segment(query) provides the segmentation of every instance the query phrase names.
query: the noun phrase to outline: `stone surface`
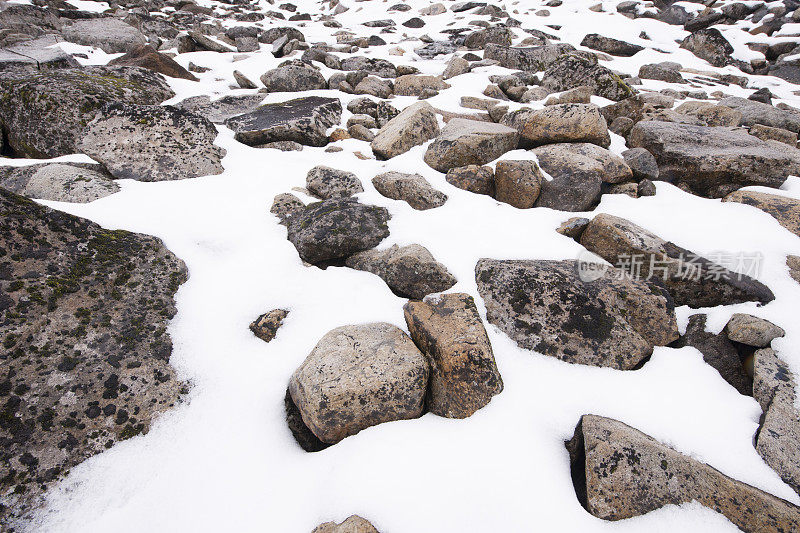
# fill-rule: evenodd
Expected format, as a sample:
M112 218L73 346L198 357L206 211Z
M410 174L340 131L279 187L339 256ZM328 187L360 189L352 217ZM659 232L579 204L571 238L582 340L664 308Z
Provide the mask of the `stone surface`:
M576 54L565 54L552 63L543 74L542 85L554 92L564 91L579 86L591 86L595 94L611 100L619 101L634 95L634 90L617 75L607 68L598 64L596 58L590 58Z
M110 66L124 66L141 67L164 75L169 77L186 79L193 81L197 81L196 77L180 65L172 58L159 52L149 45L138 45L131 48L129 52L122 56L112 60L107 64Z
M260 106L264 99L263 94L248 94L246 95L229 95L212 101L210 97L204 95L188 98L177 103L175 107L203 116L215 124L224 124L226 120L232 117L253 111Z
M604 53L616 56L629 57L634 55L640 51L644 50L643 46L635 45L624 41L595 34L587 34L581 42L581 46L604 52Z
M45 70L59 68L80 67L76 59L56 45L62 40L56 35L44 35L35 39L23 41L0 49L0 71L12 68L28 68L32 70Z
M347 197L360 193L364 191L362 184L356 175L350 172L336 169L322 165L318 165L309 170L306 177L306 187L310 193L318 198L323 199Z
M46 163L20 167L0 167L0 186L14 193L30 198L78 203L86 203L119 192L119 186L111 180L110 176L98 165L74 163Z
M268 71L260 77L261 80L268 92L295 92L327 88L327 83L324 77L318 69L308 63L296 60L284 62L276 68Z
M562 55L574 51L574 47L566 42L541 46L524 48L504 46L500 44L489 44L485 46L484 58L498 61L500 65L508 69L535 72L545 70Z
M451 86L438 76L416 75L410 74L397 77L394 84L394 94L401 96L418 96L427 89L432 89L438 91L446 89Z
M722 67L731 62L731 55L734 49L717 28L708 28L699 30L686 37L681 43L681 47L690 51L698 57L707 61L712 65L718 67Z
M71 21L62 28L61 32L65 40L82 45L98 47L107 53L129 52L139 46L146 44L146 37L139 30L120 19L109 17L103 17Z
M289 388L292 399L300 411L305 424L322 442L334 444L371 426L391 421L415 418L422 415L429 374L428 362L410 338L398 327L385 323L375 323L339 327L325 334L291 378Z
M261 315L254 321L250 324L249 328L257 337L266 342L272 341L275 337L284 320L288 315L288 311L283 309L275 309Z
M453 168L471 165L482 165L496 159L505 153L516 148L519 140L519 135L516 130L503 125L458 118L454 118L442 129L441 133L429 146L424 157L425 162L434 169L445 173Z
M279 218L281 224L285 224L289 218L295 214L303 212L305 205L301 200L291 193L282 193L275 196L273 203L270 209L270 213L271 213Z
M644 148L632 148L621 153L625 162L631 169L633 174L633 178L638 181L645 180L658 180L659 174L658 163L652 154Z
M759 348L767 347L776 338L785 336L785 331L780 327L767 320L747 314L739 313L735 313L726 325L724 331L729 339L740 343Z
M601 114L598 107L592 104L573 104L567 103L547 106L543 109L535 110L524 109L517 112L507 114L501 121L505 125L516 128L519 132L523 143L532 146L555 143L576 142L594 143L607 149L610 144L610 137L606 121Z
M477 194L481 194L491 196L495 196L494 172L492 168L487 166L471 165L466 165L468 166L452 168L447 172L446 181L454 186Z
M428 359L431 368L430 381L426 403L429 411L440 416L451 418L467 418L490 402L492 397L503 391L503 382L496 365L491 345L472 296L461 293L455 293L408 303L404 307L405 318L411 337Z
M504 202L521 209L533 208L539 196L544 178L536 162L527 160L519 161L502 160L497 162L494 176L495 188L495 198L499 201Z
M778 195L746 190L739 190L731 193L724 197L722 201L729 202L736 202L755 207L767 213L772 216L785 228L796 235L800 236L800 200L787 196Z
M314 529L312 533L379 533L372 524L365 519L357 515L352 515L340 524L333 522L326 522Z
M744 98L736 97L727 97L719 100L720 105L732 108L739 111L742 115L739 125L750 126L758 124L790 131L796 134L800 129L800 113L778 108L768 104Z
M520 346L567 362L627 370L635 368L650 356L655 345L666 345L679 338L673 304L665 292L646 282L626 278L616 269L602 265L581 264L574 260L555 261L547 260L529 261L480 259L476 267L476 279L479 293L485 302L488 322L496 326Z
M415 146L422 144L439 135L440 131L434 109L428 102L419 102L408 107L386 123L376 135L371 144L372 151L378 159L389 159L406 152Z
M372 183L378 192L388 198L405 201L415 210L427 210L442 206L447 200L447 195L432 187L424 177L418 174L410 174L398 172L385 172L374 177Z

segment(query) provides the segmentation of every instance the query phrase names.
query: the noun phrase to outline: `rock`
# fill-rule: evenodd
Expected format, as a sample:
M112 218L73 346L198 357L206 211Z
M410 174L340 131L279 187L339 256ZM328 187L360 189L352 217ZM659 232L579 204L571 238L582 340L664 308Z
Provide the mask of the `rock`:
M763 141L741 130L732 128L698 126L659 121L642 121L635 125L628 138L628 147L644 147L653 154L658 162L660 179L688 187L695 194L712 198L719 198L741 187L752 185L779 187L789 175L797 175L800 171L800 152L788 146Z
M581 235L590 222L589 218L581 217L572 217L561 223L556 232L577 241L579 241Z
M256 89L257 85L240 71L234 70L232 74L237 84L243 89Z
M659 176L658 164L654 156L644 148L632 148L621 153L625 162L631 169L633 174L633 178L638 181L645 180L657 180Z
M110 66L120 66L141 67L164 75L169 77L186 79L197 82L197 78L171 58L157 51L152 47L148 45L138 45L131 48L129 52L122 56L112 60L107 64Z
M466 165L468 166L452 168L447 172L446 181L456 187L478 194L488 195L493 197L495 194L494 171L491 167L475 165Z
M650 179L644 179L639 182L637 192L639 197L651 196L655 196L657 192L655 185Z
M187 268L157 238L121 231L109 231L89 221L35 204L0 188L0 247L16 259L4 263L4 274L0 286L3 301L0 312L0 338L4 339L0 390L4 390L0 434L0 491L3 495L2 527L23 527L23 519L44 501L42 496L78 464L122 441L148 431L153 418L176 404L184 388L168 363L172 346L166 327L176 311L172 296L187 278ZM33 353L38 364L29 364Z
M609 130L623 137L627 137L631 130L635 124L633 120L627 117L618 117L612 120L614 121L609 125Z
M147 43L146 36L134 27L119 19L111 17L100 17L71 21L63 26L61 32L65 40L82 45L100 48L107 53L127 53Z
M296 248L302 260L312 264L324 264L329 261L342 260L355 253L373 248L389 235L387 223L391 216L385 208L361 204L357 200L350 198L341 198L312 203L288 219L288 238Z
M607 148L610 144L610 137L607 125L597 106L592 104L568 104L549 105L539 110L522 109L516 112L507 114L501 121L505 125L516 128L519 132L523 143L532 146L555 143L588 142Z
M76 59L56 46L61 40L57 35L44 35L35 39L20 42L4 48L0 49L0 71L12 68L28 68L32 70L46 70L60 68L81 67ZM0 27L6 28L1 23Z
M565 54L554 61L543 74L542 85L554 92L559 92L580 86L590 86L596 95L615 101L619 101L634 95L634 90L616 74L607 68L597 64L597 59L575 54Z
M213 144L218 131L207 119L171 106L143 106L119 104L112 104L107 106L97 118L89 124L78 144L78 149L104 165L115 178L143 181L159 181L181 179L223 173L220 161L226 152Z
M672 83L683 83L684 81L683 77L679 71L665 67L659 64L646 64L641 66L638 73L638 77L642 79L657 80Z
M602 184L626 182L632 180L632 172L622 158L594 144L582 143L565 143L542 146L534 149L540 168L553 179L542 181L542 188L536 203L536 207L547 207L567 211L583 211L590 210L598 203L602 190Z
M301 200L291 193L282 193L275 196L273 203L270 209L270 212L279 218L281 224L286 224L288 219L295 214L303 212L305 205Z
M730 193L722 200L726 202L736 202L755 207L767 213L775 218L782 226L796 235L800 236L800 200L791 197L744 190L740 190Z
M341 103L338 98L330 98L310 96L279 103L262 105L254 111L226 119L225 124L234 131L236 140L252 146L277 141L294 141L304 145L317 146L324 146L328 144L327 129L340 123L342 110Z
M448 63L441 77L445 80L470 72L471 69L469 61L461 57L454 55Z
M234 52L234 49L227 45L198 31L189 31L188 35L193 42L196 48L198 48L202 51L210 51L220 53Z
M384 78L395 78L397 75L397 70L394 64L384 59L363 57L364 56L350 56L342 60L341 65L341 70L346 71L355 71L364 72Z
M486 45L491 43L509 47L512 43L514 36L513 32L509 28L502 26L496 26L474 31L465 37L464 44L469 50L479 50L484 49Z
M362 184L356 175L350 172L336 169L321 165L312 168L308 173L306 179L306 187L310 193L320 199L339 198L349 197L364 191Z
M135 67L86 67L57 69L44 72L6 71L0 73L0 122L7 133L7 144L18 157L47 158L75 153L77 144L87 124L98 115L104 104L115 102L134 104L158 104L174 95L162 77L151 71Z
M390 81L374 76L367 76L356 85L354 89L354 94L368 94L383 99L392 97L393 86Z
M503 125L479 121L455 118L449 121L440 134L429 146L424 157L425 162L431 167L441 172L446 172L452 168L475 164L482 165L500 157L505 153L516 148L519 140L519 135L516 130Z
M112 181L110 176L104 172L100 165L73 163L46 163L19 167L0 167L0 186L14 193L31 198L46 200L79 203L91 202L95 200L115 193L120 190L118 185Z
M327 83L324 77L318 69L307 63L296 60L282 63L279 67L268 71L261 76L261 80L268 92L295 92L327 88Z
M524 261L480 259L476 267L476 279L479 293L485 302L488 321L500 329L520 346L567 362L629 370L635 368L651 355L654 345L666 345L679 338L672 300L654 285L626 277L615 268L597 264L580 264L576 260L553 261L548 260Z
M404 307L405 318L411 337L428 359L431 370L426 404L430 412L448 418L467 418L489 403L492 397L503 391L503 382L496 365L491 345L472 297L461 292L407 303Z
M673 346L677 347L690 346L696 348L703 356L704 361L718 371L722 378L743 395L751 395L753 388L753 379L747 372L740 355L736 348L724 333L716 334L705 331L707 315L703 314L696 314L689 317L685 333Z
M550 106L562 104L589 104L592 96L592 88L587 86L579 86L563 92L563 93L549 97L545 103L546 106Z
M345 265L354 269L370 272L382 278L393 292L399 296L414 299L421 299L427 295L444 291L455 285L457 280L451 275L445 266L435 260L427 249L417 244L413 244L403 247L393 246L386 250L369 250L357 253L347 258Z
M574 47L566 43L555 44L526 48L520 48L505 46L498 44L486 44L484 58L498 61L500 65L508 69L532 72L538 72L546 69L562 55L575 51Z
M323 443L334 444L371 426L392 421L416 418L422 415L429 374L428 364L425 357L403 331L387 322L338 327L325 334L302 364L292 375L289 385L291 397L301 413L305 424Z
M278 309L273 310L261 315L249 325L250 330L259 338L266 342L269 342L274 339L285 318L288 314L288 310Z
M644 50L644 47L632 44L616 39L599 35L600 34L587 34L581 42L581 46L600 51L610 55L616 56L629 57L634 55L640 51Z
M765 413L763 422L756 436L756 449L767 464L776 471L783 481L792 487L794 491L800 493L800 414L794 406L795 400L795 394L784 391L774 397Z
M290 27L274 27L267 29L258 36L258 41L265 44L272 44L279 39L286 37L287 42L295 39L305 43L305 38L302 32L297 28L289 26Z
M177 103L175 107L200 115L206 118L214 124L223 124L228 119L232 117L253 111L263 102L264 98L263 94L249 94L245 95L230 95L211 101L210 97L205 95L188 98Z
M326 522L314 529L313 533L379 533L370 522L356 515L352 515L340 524L336 524L335 522Z
M379 193L388 198L405 201L415 210L426 210L439 207L447 201L447 195L433 188L425 178L418 174L409 174L392 171L380 174L374 177L372 181L373 185Z
M800 113L778 108L768 104L744 98L736 97L727 97L719 101L720 105L738 110L742 115L739 125L750 126L757 124L788 130L796 134L800 131Z
M797 137L797 133L788 130L766 126L759 124L755 124L749 128L748 132L752 135L766 141L774 140L788 145L792 147L796 147L798 142Z
M540 193L544 178L536 162L527 160L519 161L502 160L497 162L494 177L495 191L495 198L499 201L507 203L520 209L528 209L533 207Z
M754 347L761 348L768 347L773 339L785 336L785 332L782 328L764 319L750 315L741 313L735 313L726 325L724 331L727 336L730 340Z
M431 76L410 74L396 78L394 86L394 94L402 96L419 96L425 89L432 89L437 91L446 89L451 86L438 76Z
M722 514L736 526L746 532L769 531L789 531L800 527L798 507L744 483L725 476L717 469L682 454L657 441L645 434L619 421L594 415L584 415L576 428L575 435L567 444L576 492L583 506L594 516L607 520L619 520L641 515L668 505L675 505L695 501Z
M696 31L685 38L681 43L680 47L688 50L698 57L717 67L722 67L731 62L731 55L734 49L717 28L707 28Z
M663 239L626 219L602 213L596 216L585 230L581 238L581 244L591 251L615 265L628 270L631 275L643 279L656 278L664 284L678 305L687 305L694 308L709 307L753 301L766 303L774 299L774 295L769 288L747 275L736 273Z
M418 102L408 107L386 123L377 134L371 144L372 151L378 159L390 159L408 151L415 146L422 144L438 135L440 131L434 108L426 102Z

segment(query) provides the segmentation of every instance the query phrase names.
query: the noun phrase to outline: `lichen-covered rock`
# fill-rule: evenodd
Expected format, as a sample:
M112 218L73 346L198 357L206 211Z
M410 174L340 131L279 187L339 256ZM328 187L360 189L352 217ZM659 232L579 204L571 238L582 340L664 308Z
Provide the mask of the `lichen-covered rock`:
M594 33L585 35L581 43L582 46L603 52L610 55L625 57L630 57L643 50L644 47Z
M495 43L485 45L484 58L498 61L500 65L508 69L535 72L545 70L563 54L576 51L572 45L565 43L561 43L525 48L510 47Z
M770 345L771 341L785 335L785 331L780 327L767 320L752 315L741 313L735 313L728 322L725 327L724 332L730 340L758 348L766 347Z
M335 522L326 522L314 529L313 533L379 533L371 523L365 519L357 515L352 515L340 524L336 524Z
M206 118L214 124L223 124L229 118L253 111L260 106L264 99L263 94L248 94L246 95L229 95L212 101L209 96L203 95L188 98L175 104L175 107L200 115Z
M22 157L47 158L75 153L77 144L87 124L95 118L106 104L119 103L155 105L175 95L160 75L140 67L86 67L58 69L43 71L3 71L0 75L0 124L7 133L8 144L15 155Z
M419 145L439 135L440 131L436 115L432 106L426 102L419 102L408 107L386 123L376 135L371 144L372 151L378 159L389 159L406 152L415 146Z
M568 362L627 370L635 368L650 355L655 345L666 345L679 338L673 303L665 291L645 282L628 278L615 268L569 260L559 261L544 260L532 261L480 259L476 267L476 279L479 293L485 302L488 320L521 346Z
M319 70L310 64L297 60L291 60L283 63L276 68L266 72L261 77L261 81L269 92L295 92L327 88L327 83L324 77Z
M338 197L349 197L364 191L362 184L356 175L350 172L336 169L321 165L312 168L308 173L306 177L306 187L311 194L321 199L326 199Z
M501 122L508 126L513 127L519 131L522 142L534 146L555 143L583 142L596 144L605 148L610 146L610 137L607 124L596 105L590 104L575 104L567 103L547 106L538 110L523 109L506 115Z
M402 96L420 96L426 90L433 90L438 91L446 89L451 86L439 76L433 76L409 74L396 78L394 85L394 94Z
M155 50L152 46L146 45L136 45L124 55L112 60L107 64L110 66L128 66L141 67L164 75L169 77L186 79L197 82L197 78L170 57Z
M723 67L732 61L731 55L734 50L731 44L725 38L717 28L705 28L688 35L681 43L680 47L688 50L698 57L707 61L712 65L718 67Z
M152 106L112 104L105 107L94 121L89 124L78 144L78 149L104 165L115 178L150 182L191 178L199 176L219 174L224 170L220 161L226 151L213 144L218 132L213 124L203 117L171 106Z
M631 169L633 174L633 178L637 181L646 180L657 180L659 176L658 164L654 157L649 151L644 148L634 148L626 150L621 154L625 162Z
M487 166L471 165L453 168L448 171L446 177L446 181L454 186L473 193L491 196L495 196L494 172L492 168Z
M425 162L432 168L445 173L453 168L471 165L483 165L516 148L519 140L519 134L515 129L499 124L458 118L454 118L442 129L441 133L429 146L424 157Z
M293 373L289 385L291 397L301 414L305 424L323 443L334 444L369 427L391 421L416 418L422 415L429 374L428 361L404 332L395 326L386 323L341 326L325 334L299 368Z
M533 208L541 190L541 184L544 178L536 162L528 160L515 161L503 160L497 162L494 176L495 188L495 198L499 201L507 203L520 209Z
M80 65L72 55L65 53L57 44L62 41L58 35L44 35L35 39L22 41L0 49L0 71L13 68L27 68L31 70L46 70L50 69L80 67ZM0 27L7 29L0 21Z
M496 365L491 345L472 296L461 293L454 293L424 300L408 302L404 307L405 318L412 339L427 357L431 367L430 380L426 404L431 413L450 418L467 418L490 402L492 397L503 391L503 382Z
M394 64L389 61L384 59L359 56L350 56L342 60L340 68L344 71L361 71L384 78L395 78L397 75L397 70Z
M0 508L0 522L10 527L41 503L42 493L79 463L123 440L147 431L154 417L174 405L183 389L168 362L173 347L165 327L176 311L172 297L187 275L186 267L155 238L123 231L108 231L89 221L49 209L0 188L0 246L6 253L0 267L5 272L0 281L0 336L3 340L0 412L0 490L4 506Z
M297 213L301 213L304 209L305 205L301 200L291 193L282 193L275 196L273 200L273 203L270 209L270 213L276 216L280 219L280 223L285 225L290 217Z
M594 94L615 101L619 101L634 95L634 90L616 74L607 68L598 64L596 57L588 57L576 54L565 54L552 63L543 74L542 85L554 92L564 91L579 86L588 86L593 88Z
M761 192L745 190L737 190L724 197L722 201L729 202L736 202L755 207L767 213L772 216L785 228L796 235L800 236L800 200L788 196L776 195Z
M372 181L373 185L379 193L388 198L405 201L415 210L427 210L442 206L448 199L447 195L432 187L424 177L418 174L410 174L398 172L385 172L374 177Z
M274 309L261 315L254 321L250 324L249 329L259 338L266 342L272 341L275 337L284 320L288 315L288 311L283 309Z
M46 163L19 167L0 167L0 186L14 193L31 198L55 201L82 203L90 202L118 192L120 188L100 165L80 163Z
M146 44L147 39L138 29L122 20L114 17L100 17L74 20L70 21L62 27L61 32L65 40L82 45L98 47L107 53L113 53L128 52L139 46Z

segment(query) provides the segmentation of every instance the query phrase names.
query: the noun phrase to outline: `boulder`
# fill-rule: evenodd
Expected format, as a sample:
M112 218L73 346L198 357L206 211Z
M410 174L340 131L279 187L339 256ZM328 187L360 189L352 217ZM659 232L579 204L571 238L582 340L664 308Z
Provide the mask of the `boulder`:
M486 44L484 58L498 61L500 65L508 69L535 72L545 70L563 54L576 51L572 45L565 43L552 44L534 47L522 48L505 46L500 44Z
M634 95L634 90L616 74L607 68L598 64L596 57L588 57L576 54L565 54L553 62L543 74L542 85L553 92L559 92L580 86L590 86L596 95L615 101L619 101Z
M327 129L340 123L342 110L341 103L338 98L330 98L310 96L279 103L262 105L253 111L226 119L225 124L234 131L236 140L252 146L277 141L294 141L304 145L317 146L325 146L328 142Z
M276 216L280 219L280 223L285 225L288 219L295 214L303 212L305 205L301 200L291 193L282 193L275 196L273 200L273 203L270 209L270 213Z
M641 79L656 80L671 83L683 83L684 79L680 72L677 70L669 68L659 64L646 64L641 66L638 73L638 77Z
M288 238L296 248L302 260L312 264L324 264L331 261L342 260L355 253L373 248L389 235L387 223L391 216L385 208L361 204L357 200L350 198L336 198L310 204L288 218Z
M446 181L454 186L477 194L481 194L491 196L495 196L494 170L491 167L475 165L466 165L468 166L452 168L447 172Z
M562 104L589 104L591 101L591 96L594 94L592 88L587 86L579 86L558 94L551 96L546 100L545 105L550 106Z
M727 97L719 100L719 105L724 106L738 110L741 114L741 119L738 125L748 126L749 127L758 124L790 131L796 134L800 131L800 112L778 108L768 104L741 97Z
M769 346L772 341L776 338L782 337L786 334L782 328L764 319L752 315L740 313L734 313L726 325L724 331L728 338L733 341L757 348L763 348Z
M567 104L549 105L542 109L536 110L525 109L505 115L501 123L519 130L522 143L531 146L556 143L584 142L596 144L605 148L610 146L610 137L606 121L601 114L598 107L592 104Z
M286 316L288 316L288 311L283 309L275 309L261 315L254 321L250 324L249 328L257 337L266 342L269 342L274 339Z
M495 198L499 201L507 203L520 209L526 209L534 207L535 203L539 196L544 178L536 162L527 160L515 161L504 160L497 162L494 176L495 192Z
M141 67L164 75L169 77L186 79L197 82L197 78L170 57L155 50L152 46L146 45L137 45L131 48L129 52L122 56L112 60L107 64L110 66L122 66Z
M0 49L0 71L13 68L27 68L31 70L45 70L63 68L81 67L76 59L71 55L63 51L60 47L56 46L62 40L56 35L44 35L35 39L18 42L4 48ZM6 28L1 23L0 27Z
M791 197L746 190L739 190L730 193L722 200L726 202L736 202L755 207L767 213L772 216L784 227L796 235L800 236L800 200Z
M724 127L707 127L659 121L641 121L634 126L628 138L628 146L633 147L642 147L651 152L658 162L660 179L685 186L696 194L712 198L719 198L741 187L752 185L780 187L788 175L798 175L800 171L800 151L782 144L763 141L739 129Z
M321 165L313 167L307 174L306 181L306 187L311 194L323 200L331 198L336 198L349 197L364 191L362 184L356 175L350 172L336 169Z
M360 516L352 515L340 524L336 524L335 522L326 522L314 529L312 533L379 533L372 524Z
M392 171L380 174L374 177L372 181L373 185L379 193L388 198L405 201L415 210L427 210L442 206L447 200L448 196L432 187L424 177L418 174L410 174Z
M260 77L261 80L268 92L295 92L327 88L327 83L324 77L319 70L310 64L297 60L284 62L276 68L268 71Z
M71 42L87 46L97 47L108 53L130 52L136 48L147 43L146 36L133 26L120 19L111 17L102 17L74 20L70 21L62 27L61 33L65 40Z
M228 95L212 101L209 96L203 95L188 98L177 103L175 107L200 115L206 118L214 124L224 124L227 119L236 116L253 111L260 106L264 99L263 94L248 94L244 95Z
M454 55L448 63L441 77L445 80L470 72L471 69L469 61L461 57Z
M439 135L440 131L434 108L428 102L418 102L408 107L386 123L376 135L371 144L372 151L378 159L389 159L406 152L415 146L422 144Z
M78 144L78 149L104 165L115 178L143 181L157 181L172 180L219 174L224 170L220 161L226 151L213 144L218 132L213 124L203 117L169 106L153 106L110 104L88 125Z
M382 278L393 292L399 296L414 299L421 299L427 295L444 291L453 286L457 281L444 265L436 261L427 249L417 244L400 247L395 245L385 250L368 250L354 254L346 259L345 265L354 269L370 272Z
M632 148L621 153L625 163L632 169L633 177L636 181L649 180L653 181L658 179L659 175L658 163L653 155L649 151L644 148Z
M500 329L520 346L567 362L626 370L634 369L650 356L655 345L667 345L679 337L672 301L664 291L646 282L629 278L613 267L570 260L559 261L543 260L528 261L480 259L475 267L478 290L486 305L488 321Z
M392 421L416 418L422 415L429 374L428 362L425 357L403 331L387 322L338 327L325 334L290 379L289 390L292 399L299 410L306 426L324 443L334 444L369 427Z
M119 192L119 187L103 169L100 165L73 163L46 163L19 167L0 167L0 186L14 193L31 198L46 200L79 203L91 202L95 200Z
M640 51L644 50L644 47L594 33L595 34L587 34L581 42L581 46L600 51L613 56L629 57L634 55Z
M698 57L717 67L723 67L732 61L731 55L734 49L717 28L705 28L697 31L689 35L681 42L680 47L688 50Z
M499 124L458 118L454 118L448 122L439 135L429 146L423 160L432 168L445 173L453 168L469 165L482 165L496 159L505 153L516 148L519 141L519 134L515 129Z
M411 337L428 359L431 370L426 404L430 412L448 418L467 418L489 403L492 397L503 391L503 382L496 365L490 342L472 297L462 293L454 293L407 303L404 307L405 318Z
M342 59L340 69L344 71L355 71L364 72L384 78L395 78L397 75L397 70L394 64L387 60L378 58L371 58L360 56L351 56L346 58Z
M438 76L434 76L411 74L397 77L394 84L394 94L402 96L420 96L426 90L433 90L437 91L446 89L451 86Z
M492 43L504 46L510 46L514 37L514 33L510 28L503 26L495 26L475 31L466 36L464 40L464 45L471 50L480 50L485 48L488 44Z
M367 76L355 85L353 92L356 94L365 94L374 96L383 99L391 97L393 90L393 84L388 80L376 77L377 76Z
M584 415L576 428L574 436L567 444L576 493L583 506L594 516L607 520L619 520L641 515L668 505L677 505L695 501L721 514L745 532L778 531L790 531L800 527L800 511L797 506L723 474L715 468L680 453L637 430L619 421L595 415Z

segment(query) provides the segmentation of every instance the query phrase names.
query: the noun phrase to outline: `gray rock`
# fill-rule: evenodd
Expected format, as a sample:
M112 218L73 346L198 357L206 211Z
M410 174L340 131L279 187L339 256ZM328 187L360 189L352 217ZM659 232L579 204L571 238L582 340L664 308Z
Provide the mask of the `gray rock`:
M616 74L607 68L597 64L597 57L587 57L576 54L565 54L553 62L543 74L542 85L554 92L559 92L580 86L591 86L595 94L614 101L619 101L634 95L634 90Z
M147 44L147 39L139 30L120 19L109 17L94 18L74 20L64 25L61 32L65 40L82 45L97 47L108 53L128 52L136 46Z
M240 71L234 69L233 74L234 79L239 86L243 89L256 89L257 85Z
M739 313L735 313L726 325L724 331L728 338L733 341L759 348L768 347L773 339L785 336L785 332L782 328L764 319L747 314Z
M254 321L250 324L249 328L257 337L266 342L271 342L275 337L284 320L288 315L289 311L282 309L275 309L261 315Z
M690 51L696 56L707 61L712 65L718 67L723 67L731 62L731 55L734 51L732 46L716 28L707 28L696 31L685 38L681 43L680 47Z
M683 76L676 70L665 67L659 64L645 64L640 67L638 77L642 79L657 80L672 83L683 83L684 81Z
M448 63L441 77L445 80L470 72L471 69L469 61L461 57L454 55Z
M497 368L491 345L473 298L467 294L456 293L407 303L404 307L405 318L411 337L428 359L431 370L426 404L431 413L450 418L467 418L490 402L491 398L503 391L503 381Z
M796 492L800 493L800 412L794 407L795 395L784 390L775 396L766 411L762 424L756 437L756 449L767 464L776 471L783 481L792 487Z
M482 165L500 157L505 153L516 148L519 141L519 133L515 130L504 125L465 119L455 118L450 120L435 140L429 146L424 157L425 162L431 167L441 172L446 172L452 168L475 164Z
M405 201L413 208L417 210L426 210L439 207L447 201L447 195L433 188L427 180L421 175L396 172L392 171L380 174L374 177L372 181L373 185L379 193L388 198Z
M580 143L584 142L591 143L607 148L610 144L610 137L606 121L601 114L598 107L592 104L575 104L567 103L547 106L539 110L524 109L507 114L500 122L519 131L521 142L528 146L535 146L554 143Z
M280 223L285 225L288 219L295 214L303 212L305 205L301 200L291 193L282 193L275 196L273 203L269 211L280 219Z
M402 96L420 96L425 90L430 89L438 91L446 89L451 86L438 76L430 76L424 75L410 74L397 77L394 84L394 94Z
M284 62L278 67L267 72L261 76L261 80L268 92L295 92L327 88L327 83L324 77L318 69L309 64L297 60Z
M800 236L800 200L788 196L776 195L746 190L741 190L730 193L722 200L726 202L736 202L755 207L767 213L772 216L785 228L796 235Z
M393 90L393 86L391 82L385 79L379 78L375 76L367 76L354 87L354 93L371 95L383 99L391 97Z
M0 49L0 71L10 68L28 68L34 70L44 70L58 68L68 68L80 66L75 58L58 47L53 47L62 40L57 35L44 35L33 40L23 41L4 48Z
M261 94L251 94L249 95L229 95L212 101L209 96L202 95L188 98L177 103L175 107L200 115L206 118L214 124L223 124L229 118L255 110L263 101L265 97Z
M800 129L800 112L781 109L768 104L744 98L736 97L727 97L719 100L720 105L738 110L742 115L739 125L750 126L758 124L781 129L788 130L796 134Z
M394 245L386 250L369 250L357 253L347 258L345 262L346 266L358 270L366 271L377 275L383 279L393 292L403 297L415 299L421 299L429 294L445 291L454 285L457 281L442 263L437 262L427 249L417 244L401 247Z
M578 242L581 235L590 222L590 219L583 217L571 217L560 224L560 225L555 231Z
M219 174L224 170L220 161L226 151L213 144L218 132L213 124L203 117L169 106L143 106L119 104L112 104L103 109L102 114L89 124L77 148L104 165L115 178L143 181L157 181L172 180Z
M495 196L494 170L490 167L475 165L466 165L468 166L452 168L448 171L446 177L446 181L454 186L477 194L481 194L491 196Z
M263 105L251 112L229 118L224 123L234 131L236 140L252 146L277 141L294 141L304 145L317 146L325 146L328 142L327 129L340 123L342 110L340 99L310 96L279 103Z
M495 198L499 201L507 203L520 209L528 209L534 207L535 203L539 196L544 178L536 162L527 160L517 161L502 160L497 162L494 176Z
M477 50L484 49L485 46L491 43L506 46L510 46L514 37L514 33L510 28L503 26L495 26L475 31L466 36L464 40L464 45L471 50Z
M246 36L235 37L235 45L237 52L243 53L254 52L259 50L260 48L258 40L256 37Z
M488 322L496 326L520 346L567 362L629 370L635 368L652 353L654 345L666 345L679 338L672 301L656 286L626 277L617 268L581 263L573 260L557 261L542 260L526 261L480 259L476 267L476 279L479 293L485 302Z
M644 47L594 33L595 34L587 34L581 42L581 46L600 51L613 56L630 57L643 50Z
M327 522L320 525L314 529L312 533L379 533L377 529L370 523L362 517L353 514L340 524L336 524L335 522Z
M132 66L145 68L169 77L186 79L197 82L197 78L170 57L159 52L149 45L135 45L124 55L109 61L108 66Z
M293 373L289 385L291 398L299 409L306 426L324 443L334 444L369 427L391 421L416 418L422 414L429 373L428 364L425 357L402 330L386 322L360 325L343 326L330 331L322 338L298 369Z
M498 61L500 65L508 69L535 72L545 70L562 55L575 51L574 47L566 43L548 45L525 48L518 48L494 44L489 44L485 46L484 58Z
M371 144L372 151L378 159L389 159L406 152L415 146L422 144L438 135L440 131L438 123L433 107L426 102L418 102L408 107L386 123L377 134Z
M395 78L397 75L397 70L394 64L387 60L383 59L359 56L352 56L343 59L341 62L341 70L346 71L359 71L385 78Z
M306 186L309 192L318 198L323 199L349 197L364 191L362 184L356 175L350 172L336 169L325 166L319 165L314 167L307 173L306 182Z
M188 35L194 43L195 47L200 49L202 51L209 51L221 53L235 52L234 48L231 47L198 31L189 31Z
M0 186L10 191L30 198L77 203L86 203L115 193L120 190L118 185L112 181L110 176L102 172L102 167L96 165L61 163L47 163L20 167L0 168Z
M546 106L550 106L562 104L589 104L593 93L592 88L587 86L578 86L548 98L545 103Z
M653 155L649 151L644 148L633 148L625 151L621 154L625 162L631 169L635 180L639 181L647 179L652 181L658 179L659 175L658 163Z

